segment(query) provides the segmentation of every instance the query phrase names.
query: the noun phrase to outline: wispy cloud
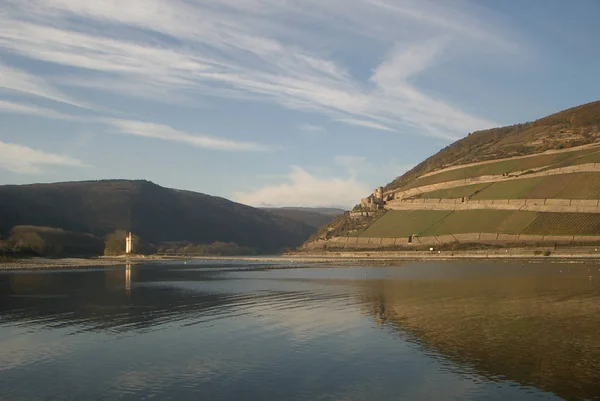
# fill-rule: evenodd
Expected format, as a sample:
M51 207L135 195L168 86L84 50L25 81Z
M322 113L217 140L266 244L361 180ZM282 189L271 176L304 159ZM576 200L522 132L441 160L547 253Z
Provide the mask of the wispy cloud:
M276 0L235 0L190 2L179 0L80 1L76 0L7 0L10 4L5 15L0 16L0 47L19 55L79 69L83 73L103 74L107 85L101 88L153 99L162 91L176 101L192 96L212 96L269 102L291 109L320 113L340 122L376 129L403 132L407 126L424 135L453 139L475 129L493 126L493 122L470 114L418 89L410 80L438 62L454 42L451 38L472 43L474 48L495 49L499 52L515 52L517 48L502 30L491 24L485 25L470 11L449 10L443 4L419 1L345 0L292 2ZM329 38L330 44L341 52L352 52L354 38L365 38L376 48L381 49L383 62L373 61L373 75L369 81L356 78L323 47L314 46L316 36ZM64 98L47 88L37 86L28 92L56 99ZM408 36L398 34L399 24L414 34ZM308 24L317 24L320 28L319 34L304 27ZM101 31L94 28L99 24L115 28ZM78 79L71 84L85 86L85 79ZM162 40L147 32L159 33L168 39ZM120 85L121 81L128 84L126 92ZM119 38L113 32L123 33Z
M41 107L29 104L3 100L0 99L0 112L15 114L23 114L59 120L75 121L82 120L78 117L56 111L51 109Z
M310 124L304 124L300 126L300 129L305 132L314 133L327 133L327 131L324 127L316 125Z
M0 89L14 91L63 103L78 107L90 108L82 102L77 101L64 94L53 86L47 83L43 78L9 66L0 61Z
M0 140L0 167L19 174L45 174L47 166L88 167L81 161L69 156L50 153L37 150L18 144L5 143Z
M178 130L166 125L139 121L114 119L105 121L118 132L124 134L183 143L191 145L196 147L208 149L230 151L266 151L271 150L266 146L251 142L245 142L228 140L201 135Z
M383 124L372 121L362 120L354 118L337 118L336 121L351 125L386 131L395 132L395 130Z
M187 144L200 148L227 151L268 151L272 149L268 146L252 142L230 140L178 130L167 125L149 122L101 117L81 117L59 112L51 109L29 104L2 100L0 98L0 112L31 115L50 119L94 123L109 129L110 131L122 134L156 139Z
M246 204L254 206L303 206L307 207L330 206L341 206L350 208L369 192L369 187L352 176L341 177L312 174L299 166L291 166L289 174L283 183L265 186L254 191L244 192L238 192L234 194L234 200Z

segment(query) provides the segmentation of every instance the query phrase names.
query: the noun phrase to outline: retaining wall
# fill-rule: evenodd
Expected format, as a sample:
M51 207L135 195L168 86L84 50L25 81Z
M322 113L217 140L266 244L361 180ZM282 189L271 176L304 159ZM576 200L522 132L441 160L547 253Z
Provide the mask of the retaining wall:
M305 244L303 248L308 250L313 249L335 248L354 249L380 249L388 247L402 247L409 248L417 246L430 246L434 247L441 244L462 243L478 243L494 245L502 245L523 243L524 244L537 244L545 246L564 245L583 243L594 245L600 244L600 236L560 236L550 235L546 236L538 235L510 234L486 233L467 233L461 234L435 236L414 236L410 244L408 237L387 238L371 237L337 237L326 240L320 240Z
M600 203L598 199L586 200L550 199L513 199L491 200L467 200L463 202L462 199L416 199L412 200L398 200L388 202L385 207L389 210L446 210L450 211L463 210L477 210L481 209L498 210L518 210L539 212L576 213L600 213Z

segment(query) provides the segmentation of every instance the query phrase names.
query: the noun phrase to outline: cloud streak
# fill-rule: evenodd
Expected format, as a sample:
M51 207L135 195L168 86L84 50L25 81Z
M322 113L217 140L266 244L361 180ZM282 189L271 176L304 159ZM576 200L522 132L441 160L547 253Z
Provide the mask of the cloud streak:
M182 143L201 148L226 151L267 151L271 150L266 146L251 142L243 142L221 139L178 130L166 125L139 121L114 119L105 121L118 132L124 134L162 140Z
M0 61L0 90L7 90L21 93L37 97L40 97L58 102L81 108L91 108L82 102L77 101L64 94L46 81L38 76L26 72L22 70L11 67Z
M0 100L0 112L15 114L22 114L58 120L73 121L85 121L81 118L50 109L28 104L19 103L11 101Z
M7 143L0 141L0 167L18 174L44 174L49 166L75 167L79 168L83 167L87 167L82 161L68 156L45 152L33 149L23 145Z
M219 138L178 130L167 125L141 121L98 117L83 117L75 116L38 106L10 101L0 100L0 113L24 114L51 119L84 123L94 123L102 125L110 131L122 134L187 144L195 147L214 150L227 151L242 151L257 152L270 151L272 147L252 142L236 141Z

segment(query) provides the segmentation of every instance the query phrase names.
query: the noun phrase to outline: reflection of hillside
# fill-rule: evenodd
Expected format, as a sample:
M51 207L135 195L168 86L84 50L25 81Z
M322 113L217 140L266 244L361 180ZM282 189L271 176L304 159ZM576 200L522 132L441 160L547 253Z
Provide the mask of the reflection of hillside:
M568 399L600 399L598 376L600 369L600 288L597 281L590 280L587 272L578 276L560 277L475 277L470 279L370 281L364 283L370 308L378 322L389 324L431 352L472 368L479 373L491 378L504 378L552 392Z

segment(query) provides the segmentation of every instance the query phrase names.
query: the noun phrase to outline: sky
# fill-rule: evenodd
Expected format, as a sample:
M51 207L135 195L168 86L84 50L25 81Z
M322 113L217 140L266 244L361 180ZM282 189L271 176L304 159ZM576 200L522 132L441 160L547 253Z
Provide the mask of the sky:
M327 206L352 207L379 185L383 185L449 144L475 130L525 122L600 98L600 3L596 0L476 0L29 0L0 0L0 184L109 179L146 179L163 186L212 194L254 206Z

